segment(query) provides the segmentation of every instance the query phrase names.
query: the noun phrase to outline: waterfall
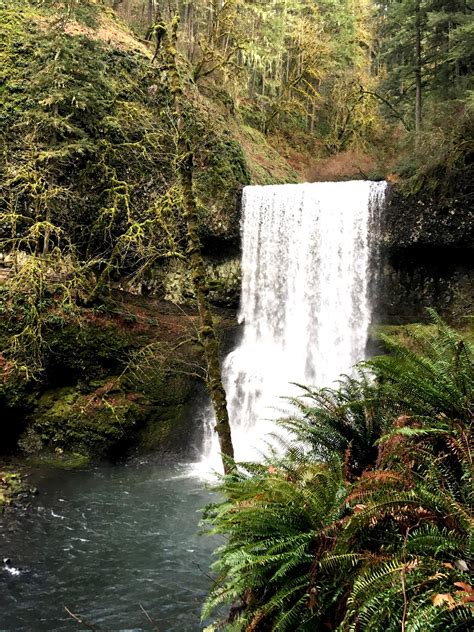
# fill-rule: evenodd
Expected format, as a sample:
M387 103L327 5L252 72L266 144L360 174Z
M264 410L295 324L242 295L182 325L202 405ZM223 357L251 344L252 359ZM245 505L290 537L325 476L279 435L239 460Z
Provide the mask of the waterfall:
M225 358L223 369L236 456L238 460L258 460L269 433L275 430L274 420L289 410L284 396L292 396L301 391L294 384L329 386L364 356L371 316L370 277L373 225L384 197L386 182L351 181L353 182L246 187L243 196L243 215L242 292L239 320L243 328L240 344ZM199 467L202 472L220 469L219 448L210 408L207 412L203 460Z

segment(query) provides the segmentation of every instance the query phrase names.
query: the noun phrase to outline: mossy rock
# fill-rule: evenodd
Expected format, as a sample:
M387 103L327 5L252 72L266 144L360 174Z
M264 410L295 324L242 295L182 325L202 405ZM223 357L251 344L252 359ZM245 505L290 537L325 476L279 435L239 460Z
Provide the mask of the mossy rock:
M10 505L19 495L25 491L22 479L19 473L0 471L0 511L2 507Z
M195 188L201 213L201 235L204 241L210 237L214 238L222 238L228 241L238 242L240 235L240 211L238 193L241 187L250 184L251 178L242 148L230 135L214 133L211 147L203 158L202 168L196 171Z
M190 454L193 450L195 430L190 422L193 407L188 403L170 406L155 407L147 422L137 433L136 444L137 450L142 453L153 453L162 456L182 457Z
M82 322L70 322L63 325L49 326L45 334L49 351L46 368L50 378L59 383L76 379L88 380L105 378L112 371L117 370L125 365L132 350L138 348L142 342L140 336L135 334L131 331L119 326L110 319L103 318L92 320L88 318Z
M37 409L27 429L18 442L21 449L27 454L37 454L44 450L59 453L74 453L87 456L112 456L123 451L123 444L129 440L137 425L143 422L149 410L148 402L139 393L124 393L116 387L113 380L109 380L93 392L88 394L81 394L77 388L70 387L48 390L39 400Z
M42 449L38 454L30 455L25 458L25 464L32 467L43 467L52 468L60 470L71 470L84 469L91 465L92 456L75 452L65 452L61 449L51 450Z
M183 456L191 454L195 439L196 426L193 422L193 399L196 391L197 381L190 376L177 372L170 366L168 371L152 370L143 373L141 387L151 405L149 412L144 422L137 430L134 446L138 452L153 453L163 456ZM198 349L187 349L186 357L189 361L200 357Z
M38 404L18 442L20 448L30 464L41 465L51 465L64 468L82 467L88 464L91 458L118 458L128 455L134 449L147 452L156 451L162 454L182 454L188 450L190 443L190 404L194 390L194 382L189 376L152 370L143 380L140 392L131 391L136 387L132 381L117 377L105 381L95 380L88 383L93 392L83 393L78 386L49 389L40 397Z
M0 354L0 410L7 407L12 408L18 407L24 410L29 407L30 403L29 398L28 389L30 385L30 379L26 368L11 360L8 360Z
M142 384L142 389L147 398L154 406L165 407L172 407L182 405L188 402L192 395L194 390L193 379L186 375L175 373L171 370L163 373L158 372Z
M35 405L34 382L25 367L20 366L13 361L8 360L0 354L0 442L2 454L14 451L18 437L25 427L25 417L33 410Z
M28 372L2 356L3 379L0 383L0 405L3 413L1 426L2 450L12 453L20 449L23 454L47 464L51 460L60 467L75 466L79 454L79 467L83 464L82 458L117 458L125 456L140 442L136 435L149 419L166 421L179 418L179 423L185 423L184 410L192 396L195 379L182 374L187 362L200 362L202 350L196 344L180 345L177 353L171 350L176 341L190 326L189 320L179 312L176 323L165 311L163 326L153 309L132 303L111 305L105 312L82 308L69 317L54 310L52 319L47 315L43 333L47 342L44 369L33 382ZM162 340L168 351L140 367L140 376L135 380L132 367L143 349ZM169 434L162 427L152 442L154 446L160 441L159 434Z
M237 308L240 302L241 280L241 268L240 257L236 255L218 259L205 258L206 274L209 287L209 299L213 305L232 308ZM177 304L185 304L194 300L193 284L189 267L181 261L175 261L166 265L151 271L145 286L148 292L163 295L165 299Z

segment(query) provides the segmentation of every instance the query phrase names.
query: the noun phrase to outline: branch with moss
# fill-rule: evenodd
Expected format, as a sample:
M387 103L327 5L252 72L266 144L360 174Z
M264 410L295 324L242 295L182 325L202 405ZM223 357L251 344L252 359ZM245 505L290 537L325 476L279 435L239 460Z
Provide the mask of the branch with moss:
M218 435L223 461L224 469L227 473L232 470L234 453L225 391L222 380L219 345L216 334L212 312L208 300L209 291L199 237L199 221L198 208L194 188L194 158L186 124L183 86L179 71L176 46L178 29L180 21L179 15L176 14L169 28L163 52L163 59L168 71L169 90L173 100L177 121L178 138L176 164L182 195L182 214L186 224L187 240L187 250L200 321L199 339L204 351L207 369L207 384L216 417L215 429Z

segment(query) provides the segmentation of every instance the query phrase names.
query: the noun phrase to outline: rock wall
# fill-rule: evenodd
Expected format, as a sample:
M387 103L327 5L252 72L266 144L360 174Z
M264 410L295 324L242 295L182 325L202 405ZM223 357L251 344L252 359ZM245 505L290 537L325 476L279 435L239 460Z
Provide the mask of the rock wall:
M238 308L240 296L241 275L240 260L240 254L232 248L228 252L226 257L205 257L206 272L210 290L209 297L212 304L221 307ZM158 266L151 270L139 289L140 293L155 295L179 305L188 303L194 299L194 293L190 269L184 261L176 260L162 266Z
M473 277L474 217L472 182L465 178L461 181L451 183L451 191L424 191L411 195L404 193L396 186L391 188L384 211L381 230L380 273L378 280L375 320L379 322L398 324L427 320L427 307L433 308L449 322L459 322L472 312L474 297Z
M426 249L407 248L385 253L378 286L375 321L390 324L400 324L427 320L427 308L434 308L443 318L452 323L460 322L464 317L472 312L474 301L472 266L468 260L473 252L439 248Z

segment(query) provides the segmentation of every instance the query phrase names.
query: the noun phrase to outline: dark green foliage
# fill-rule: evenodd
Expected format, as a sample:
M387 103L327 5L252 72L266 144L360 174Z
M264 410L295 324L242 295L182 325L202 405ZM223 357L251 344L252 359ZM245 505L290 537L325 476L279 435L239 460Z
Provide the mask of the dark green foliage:
M376 442L387 425L385 414L385 398L376 387L367 374L360 370L356 379L345 375L339 383L338 388L326 388L321 390L305 389L306 395L292 401L298 413L294 418L282 421L282 425L298 436L306 446L310 446L313 453L319 454L321 458L327 458L335 453L346 460L347 473L358 475L367 467L375 465L377 454Z
M437 326L436 335L430 338L429 334L414 331L410 334L411 346L406 346L384 335L384 341L391 353L377 358L368 363L382 383L388 398L395 402L401 414L408 414L425 424L435 424L447 419L452 422L471 423L473 414L474 367L471 346L468 342L462 339L432 312L432 317Z
M472 10L464 0L452 0L448 3L437 0L391 0L382 4L381 16L381 57L388 69L384 88L391 98L396 99L396 105L407 113L407 119L413 118L414 104L415 76L417 63L416 54L416 11L419 10L419 25L421 40L421 69L424 100L434 97L439 101L444 101L457 99L466 100L467 92L472 86L474 24Z
M474 556L472 408L474 379L472 346L436 318L436 331L400 341L386 340L392 354L371 360L372 382L362 368L357 379L344 378L340 390L308 391L304 399L296 400L300 415L282 424L293 431L295 441L281 458L271 455L263 465L242 464L238 474L222 478L219 488L228 500L207 509L206 518L213 532L226 536L215 567L219 574L205 609L206 616L221 603L232 604L226 630L334 630L360 632L470 630L474 621L472 575Z
M405 187L409 193L423 189L436 189L437 195L445 195L453 182L461 180L472 181L473 106L472 102L474 57L474 17L472 9L464 0L445 2L438 0L389 0L381 4L379 17L380 43L378 62L383 69L379 88L386 100L381 106L385 118L396 123L401 119L410 133L403 133L398 152L397 170L407 182ZM450 191L451 198L458 194Z
M214 524L212 532L231 536L230 541L217 552L222 556L215 566L220 575L203 614L208 615L214 607L223 602L242 603L232 611L231 617L239 616L240 630L259 621L262 626L248 629L293 630L310 623L316 624L326 609L326 605L319 601L311 606L312 597L322 580L316 573L320 555L325 552L339 529L338 523L343 520L347 490L343 480L341 463L336 460L327 465L307 458L298 458L294 454L282 463L243 466L239 474L229 477L222 488L230 500L207 511L206 518Z

